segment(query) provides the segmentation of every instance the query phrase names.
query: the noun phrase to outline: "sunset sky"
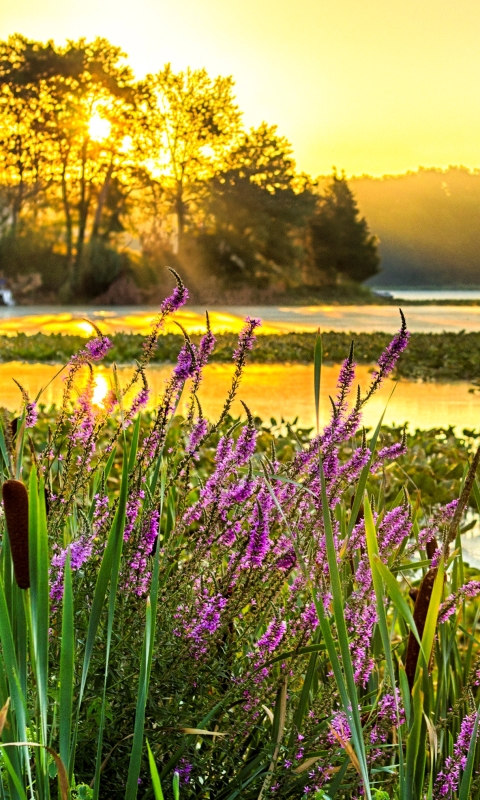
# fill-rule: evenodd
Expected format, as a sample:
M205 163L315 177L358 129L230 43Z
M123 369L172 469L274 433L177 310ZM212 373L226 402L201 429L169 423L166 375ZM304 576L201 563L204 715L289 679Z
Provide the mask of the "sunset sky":
M0 38L16 32L41 40L103 36L125 49L138 78L170 61L175 69L206 67L210 74L234 75L237 97L248 127L264 120L277 125L293 144L298 166L313 175L330 173L332 164L349 175L397 173L423 166L447 166L451 163L480 168L480 0L238 0L45 0L14 0L3 3L0 12Z

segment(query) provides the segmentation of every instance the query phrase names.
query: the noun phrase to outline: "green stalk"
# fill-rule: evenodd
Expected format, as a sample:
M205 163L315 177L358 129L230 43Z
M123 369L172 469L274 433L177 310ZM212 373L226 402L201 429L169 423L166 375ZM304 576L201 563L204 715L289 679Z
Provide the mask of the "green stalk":
M408 800L405 782L402 738L400 722L400 715L397 700L395 674L391 650L391 642L387 622L384 597L383 581L378 567L379 555L377 535L371 507L367 494L365 494L364 503L364 515L367 547L376 602L378 621L387 667L388 674L395 699L395 705L397 720L398 742L399 775L400 797Z
M361 720L358 708L358 695L355 683L347 629L343 609L343 596L337 561L337 555L335 547L322 460L319 458L319 467L321 484L322 506L326 545L334 612L334 616L345 679L344 684L343 677L339 685L344 706L344 711L349 721L354 746L359 761L366 797L371 800L371 794ZM321 629L330 631L330 627L326 620L322 610L323 621ZM327 649L332 650L331 632L328 642L326 638ZM334 668L337 677L341 671L339 662ZM323 606L320 601L318 607Z
M73 689L75 678L74 666L75 648L74 619L74 611L72 585L72 578L70 564L70 553L68 550L64 570L64 585L60 663L59 712L59 754L69 774L70 770L72 714L73 708Z

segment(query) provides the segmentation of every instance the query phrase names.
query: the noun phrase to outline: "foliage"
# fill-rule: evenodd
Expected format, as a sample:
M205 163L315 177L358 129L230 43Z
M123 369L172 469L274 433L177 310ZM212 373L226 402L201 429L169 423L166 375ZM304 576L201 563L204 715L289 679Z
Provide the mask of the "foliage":
M312 258L311 278L312 282L324 279L334 283L346 278L360 282L378 274L380 260L377 250L377 238L371 235L365 218L360 217L357 203L344 175L340 177L334 172L332 181L318 201L317 211L311 219L309 228Z
M246 133L235 98L232 77L211 78L204 69L175 73L169 64L155 74L136 82L122 50L104 39L69 41L62 47L50 41L45 44L16 35L0 43L0 272L14 284L18 266L24 274L35 271L43 280L43 299L67 302L100 296L127 276L154 291L166 262L183 267L202 296L206 276L212 279L213 291L250 286L254 289L275 285L280 292L302 284L308 225L315 203L312 180L296 173L290 143L267 123ZM45 241L32 264L28 257L28 240ZM368 273L361 271L342 270L356 281ZM316 218L323 215L320 199ZM143 275L133 268L141 262Z
M299 281L299 267L305 254L295 237L304 227L314 208L315 199L307 180L296 175L291 146L285 138L278 135L276 128L264 124L245 134L227 157L225 165L212 179L206 202L207 231L199 237L201 244L208 251L212 270L221 276L226 285L252 280L261 286L282 278Z
M348 402L355 371L352 350L342 364L330 421L318 434L260 423L245 408L246 423L232 425L228 416L260 321L247 318L233 355L234 379L219 420L208 424L195 397L215 341L209 329L197 344L186 337L158 407L150 415L142 412L149 395L145 372L166 316L185 303L187 292L180 280L172 296L163 302L128 387L114 385L102 408L92 405L92 379L72 406L71 399L77 376L105 357L112 343L102 335L86 342L67 364L64 401L58 412L42 411L24 392L21 418L3 420L1 443L4 509L0 575L0 703L2 791L10 798L68 796L67 780L76 797L92 797L127 798L155 796L253 800L272 797L406 798L478 797L477 699L480 667L474 598L480 591L480 581L465 573L460 544L460 526L471 490L480 501L476 472L480 451L444 430L420 435L420 449L408 456L409 441L392 429L380 440L381 422L368 439L361 427L362 408L396 364L409 339L405 324L382 352L369 389ZM430 467L440 479L421 492L406 480L402 464L418 478ZM187 378L193 387L185 420L175 420L176 408ZM30 589L19 589L14 578L28 553ZM321 392L321 346L315 347L316 389ZM466 469L449 469L459 455Z
M480 334L476 332L463 333L415 333L411 335L409 347L401 356L395 367L395 377L413 380L471 381L475 385L480 379ZM38 333L33 335L19 333L14 337L0 337L0 361L18 360L36 362L65 363L82 345L84 340L77 336ZM310 363L316 335L309 333L261 334L250 359L256 363ZM322 334L325 363L341 363L354 335L356 361L360 364L374 364L389 341L389 335L384 333L365 333L353 334L332 331ZM122 364L133 363L142 351L142 337L136 334L116 333L111 337L113 346L106 356L106 362ZM180 334L164 334L159 337L155 351L152 355L152 363L174 363L182 346L183 340ZM211 357L212 362L230 362L236 346L236 336L232 332L217 335L217 346ZM191 341L198 342L200 337L194 334Z

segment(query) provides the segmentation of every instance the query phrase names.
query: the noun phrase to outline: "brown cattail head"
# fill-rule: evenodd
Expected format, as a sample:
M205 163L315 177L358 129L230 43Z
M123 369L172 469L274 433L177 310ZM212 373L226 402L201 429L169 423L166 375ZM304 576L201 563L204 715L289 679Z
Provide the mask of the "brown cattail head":
M419 588L415 603L413 617L420 639L422 638L433 588L438 569L436 568L430 568L425 575ZM413 688L420 649L419 643L411 631L410 631L405 662L405 670L409 685L411 691Z
M30 587L28 538L28 496L27 491L23 483L17 480L6 480L3 485L2 489L5 515L16 581L20 589L26 589Z
M426 548L427 558L432 559L433 558L438 548L438 544L437 540L435 536L431 536L433 537L427 541L425 546Z

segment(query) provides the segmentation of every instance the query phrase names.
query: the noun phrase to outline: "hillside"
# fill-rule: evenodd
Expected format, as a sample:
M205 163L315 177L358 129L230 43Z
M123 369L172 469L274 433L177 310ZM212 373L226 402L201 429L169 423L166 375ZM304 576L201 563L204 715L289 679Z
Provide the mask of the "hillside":
M398 176L386 176L380 179L363 176L348 181L357 199L361 212L366 218L372 232L379 236L382 261L382 273L368 282L373 286L480 286L480 170L473 172L461 167L452 167L447 170L424 169Z

